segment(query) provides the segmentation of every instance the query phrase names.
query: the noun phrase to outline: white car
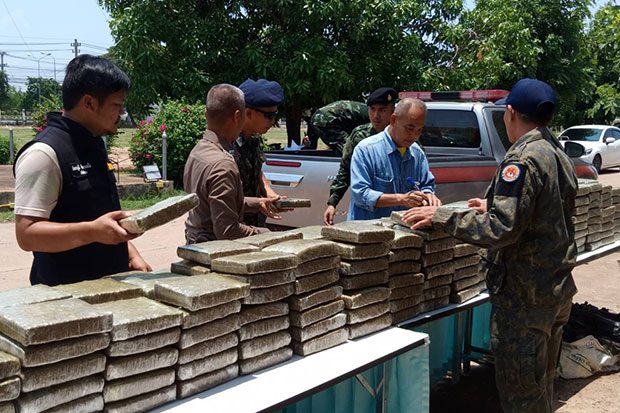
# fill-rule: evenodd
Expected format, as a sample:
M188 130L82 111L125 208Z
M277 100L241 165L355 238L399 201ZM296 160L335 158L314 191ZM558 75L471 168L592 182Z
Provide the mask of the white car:
M581 159L591 163L598 171L607 168L620 166L620 128L612 126L602 125L582 125L568 128L559 135L559 141L574 141L584 146L585 152Z

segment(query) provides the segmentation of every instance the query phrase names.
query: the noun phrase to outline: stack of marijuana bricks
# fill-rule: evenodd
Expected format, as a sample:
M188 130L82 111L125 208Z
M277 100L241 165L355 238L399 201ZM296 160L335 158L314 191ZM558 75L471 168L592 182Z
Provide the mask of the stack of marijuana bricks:
M105 370L106 356L100 351L108 347L110 338L108 333L112 328L112 314L101 311L84 301L72 298L66 293L44 286L34 286L0 293L0 302L7 307L0 308L0 349L18 358L21 362L21 391L15 405L20 412L35 413L46 411L91 411L102 410L104 406L103 397L104 380L101 374ZM19 385L20 379L11 382Z
M335 243L324 240L297 239L270 246L263 251L271 253L288 253L296 256L299 262L295 274L296 279L294 293L289 299L292 342L293 349L296 354L307 355L333 347L344 342L348 339L348 332L343 328L346 320L342 298L342 287L338 285L340 257Z
M362 221L348 221L322 228L322 234L325 238L335 241L341 259L340 268L340 284L344 290L343 297L346 309L347 325L350 340L384 329L392 324L392 317L390 311L389 297L390 291L388 285L389 275L387 269L389 261L388 256L394 236L393 230Z

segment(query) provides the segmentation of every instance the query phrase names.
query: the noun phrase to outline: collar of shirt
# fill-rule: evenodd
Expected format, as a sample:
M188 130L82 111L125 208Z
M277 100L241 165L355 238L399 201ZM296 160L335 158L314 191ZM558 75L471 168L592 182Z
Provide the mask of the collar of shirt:
M241 132L239 136L233 143L233 147L236 148L240 148L249 142L250 140L255 139L260 139L262 136L259 134L254 134L249 137L246 138L243 134L243 132Z
M508 153L513 153L518 151L529 143L542 139L548 141L551 145L563 150L561 146L555 137L549 129L545 127L540 127L533 129L523 135L509 148Z
M389 125L382 131L383 141L383 145L386 153L390 155L394 153L398 153L398 158L402 159L403 161L409 159L415 159L414 153L411 147L407 148L407 149L403 157L398 148L395 144L388 131Z
M221 147L223 151L231 155L233 151L233 147L232 143L220 138L216 133L208 129L204 132L203 138Z

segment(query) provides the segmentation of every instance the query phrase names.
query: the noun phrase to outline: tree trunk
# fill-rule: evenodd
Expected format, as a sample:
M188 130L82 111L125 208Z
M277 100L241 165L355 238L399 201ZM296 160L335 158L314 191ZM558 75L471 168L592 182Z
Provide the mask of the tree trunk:
M286 116L287 140L287 146L290 147L293 140L297 145L301 145L300 131L302 116L302 107L301 102L294 102L292 105L287 107Z

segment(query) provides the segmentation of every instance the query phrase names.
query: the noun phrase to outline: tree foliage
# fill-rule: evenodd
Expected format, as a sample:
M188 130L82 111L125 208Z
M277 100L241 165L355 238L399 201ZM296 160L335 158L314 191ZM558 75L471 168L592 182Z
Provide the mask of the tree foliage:
M556 118L556 123L572 122L575 115L571 112L578 98L589 88L586 57L586 43L584 21L589 15L590 0L532 0L520 2L510 2L499 0L477 1L473 9L463 11L458 24L448 29L445 33L447 44L451 45L453 54L446 65L447 69L438 71L439 82L447 88L458 89L489 89L493 88L510 89L515 82L524 77L530 77L548 82L557 91L560 107L570 110L561 111Z
M600 9L595 15L591 23L588 34L589 54L589 59L591 63L592 79L591 85L593 92L587 101L589 109L587 113L589 120L598 123L611 123L614 117L620 117L620 30L620 7L609 4Z
M279 81L284 89L287 124L293 132L289 137L297 140L302 109L319 107L336 99L363 100L363 95L380 86L389 85L400 89L423 88L428 62L435 58L440 30L456 17L462 6L461 0L338 0L325 2L309 0L243 0L233 1L175 0L164 2L151 2L120 0L100 0L112 16L111 29L116 42L110 54L128 74L134 84L133 92L128 99L130 110L144 115L153 103L171 98L204 99L207 89L214 84L223 82L238 84L248 78L262 77Z
M51 99L59 94L61 90L61 87L59 83L52 79L42 78L36 78L28 77L25 94L22 103L23 108L28 111L32 111L38 106L39 102L43 102L44 98ZM39 82L40 84L40 100L39 97Z
M548 82L558 93L560 107L555 123L564 126L595 120L602 122L620 114L620 33L620 14L617 6L607 5L597 12L589 25L591 0L532 0L517 2L498 0L477 0L471 8L464 8L462 0L178 0L156 1L126 0L98 0L110 12L112 33L116 42L109 55L131 76L133 87L127 103L130 111L140 116L148 113L152 105L172 99L204 101L207 90L216 83L239 84L247 78L266 78L279 81L285 92L284 112L289 130L289 139L298 139L301 112L338 99L362 100L367 93L380 86L392 86L399 90L509 89L519 78L532 77Z
M0 71L0 110L4 110L8 109L10 88L7 75L5 71Z

